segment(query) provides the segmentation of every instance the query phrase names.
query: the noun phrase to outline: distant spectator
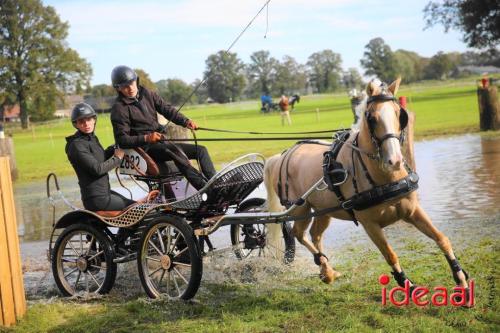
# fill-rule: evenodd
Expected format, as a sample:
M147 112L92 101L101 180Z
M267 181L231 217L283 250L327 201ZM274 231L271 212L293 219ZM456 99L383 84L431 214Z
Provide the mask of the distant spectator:
M289 126L290 125L292 124L289 109L289 102L288 98L284 95L282 95L279 103L281 118L281 122L283 127L285 124L285 117Z

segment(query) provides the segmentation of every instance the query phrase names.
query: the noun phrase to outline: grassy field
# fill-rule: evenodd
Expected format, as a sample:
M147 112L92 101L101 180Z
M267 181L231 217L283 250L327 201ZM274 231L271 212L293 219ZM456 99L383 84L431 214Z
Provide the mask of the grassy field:
M27 314L16 327L9 329L0 328L0 332L184 332L427 332L498 332L500 327L498 287L499 279L496 269L500 260L498 243L494 238L484 237L477 243L460 250L462 266L467 268L475 281L476 289L475 295L476 307L469 309L463 308L430 306L420 307L413 305L398 307L391 305L381 306L381 287L378 282L379 274L388 274L388 268L379 252L371 247L348 247L336 253L335 265L344 275L331 285L321 284L316 273L316 268L309 257L305 264L284 268L270 266L266 268L266 275L251 283L244 283L228 279L217 283L202 282L202 287L193 301L147 300L144 295L130 297L115 295L89 300L74 300L54 299L31 302ZM413 240L397 247L410 277L421 285L429 287L446 286L449 291L453 283L447 264L437 247L428 240L423 242ZM396 285L392 280L388 288L392 288Z
M221 105L206 105L183 108L183 113L196 120L202 127L249 131L308 131L349 127L353 120L349 100L345 94L303 96L292 115L293 126L282 127L279 113L260 114L258 101L250 101ZM408 108L416 113L416 138L478 131L479 121L475 83L472 79L468 81L449 82L437 84L402 86L398 95L408 96ZM65 137L75 132L67 119L43 124L36 124L29 130L22 130L15 128L7 128L7 132L13 134L17 164L19 171L19 183L43 178L50 172L56 172L59 176L74 173L64 153ZM235 158L240 155L252 152L259 152L267 156L280 152L291 145L291 141L270 141L232 142L205 142L213 159L218 166ZM112 144L113 138L109 115L99 115L96 132L104 146ZM198 138L232 137L247 136L203 131L197 131Z

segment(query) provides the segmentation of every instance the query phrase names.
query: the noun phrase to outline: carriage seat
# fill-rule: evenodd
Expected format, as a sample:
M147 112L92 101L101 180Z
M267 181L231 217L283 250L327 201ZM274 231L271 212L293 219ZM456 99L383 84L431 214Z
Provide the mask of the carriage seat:
M154 191L149 192L147 196L143 199L137 201L127 206L121 210L99 211L95 211L96 214L102 217L107 218L111 218L116 217L126 212L135 206L140 204L153 202L158 196L161 193L157 190L152 190Z
M142 148L138 147L133 149L146 161L147 169L146 173L142 176L149 176L162 178L165 177L178 176L182 176L179 170L173 161L157 162L150 157Z

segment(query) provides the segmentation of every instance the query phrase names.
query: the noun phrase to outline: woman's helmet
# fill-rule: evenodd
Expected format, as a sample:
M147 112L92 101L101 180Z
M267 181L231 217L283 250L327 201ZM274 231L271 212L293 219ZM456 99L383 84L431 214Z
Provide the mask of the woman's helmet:
M134 70L126 66L118 66L113 69L111 74L112 86L116 89L126 86L130 84L134 81L137 80L138 76Z
M72 111L71 116L71 120L74 127L76 128L76 124L77 120L84 118L92 117L96 118L98 116L97 115L94 109L89 105L85 103L79 103L77 104L76 104Z

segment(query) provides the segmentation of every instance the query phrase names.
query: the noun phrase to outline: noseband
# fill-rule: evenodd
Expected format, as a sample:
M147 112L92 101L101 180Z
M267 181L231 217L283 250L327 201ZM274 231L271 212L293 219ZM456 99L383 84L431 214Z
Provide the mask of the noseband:
M370 113L370 110L368 106L372 103L382 101L392 101L397 104L395 96L391 96L382 94L380 95L372 96L368 98L367 103L367 109L365 112L365 117L367 122L371 137L372 142L373 142L377 149L377 155L380 156L381 147L384 141L388 139L393 138L397 139L402 146L405 138L405 134L404 130L407 126L408 122L408 114L406 110L400 106L400 113L399 117L400 129L400 135L396 135L395 133L388 133L383 136L379 138L375 135L375 131L373 119Z

